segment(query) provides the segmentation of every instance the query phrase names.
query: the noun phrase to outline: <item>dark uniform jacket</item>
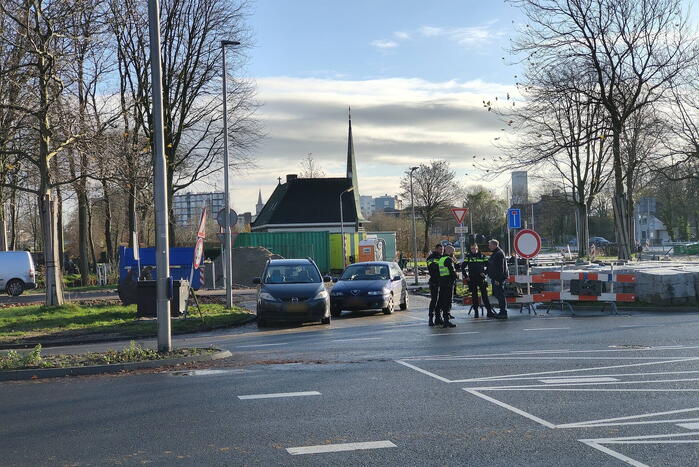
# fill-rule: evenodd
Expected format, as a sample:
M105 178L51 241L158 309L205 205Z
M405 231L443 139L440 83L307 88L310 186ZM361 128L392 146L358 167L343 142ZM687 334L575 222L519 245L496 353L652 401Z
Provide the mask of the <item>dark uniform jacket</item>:
M487 262L487 274L493 281L504 282L509 276L509 272L506 258L502 249L498 248L494 251L493 251Z
M479 251L479 252L475 254L471 252L465 255L465 258L461 265L461 268L464 278L476 283L483 282L484 278L481 274L485 273L488 261L488 257Z
M438 283L439 279L439 268L437 262L441 256L432 251L426 260L428 272L430 277L429 282L430 284L434 284Z

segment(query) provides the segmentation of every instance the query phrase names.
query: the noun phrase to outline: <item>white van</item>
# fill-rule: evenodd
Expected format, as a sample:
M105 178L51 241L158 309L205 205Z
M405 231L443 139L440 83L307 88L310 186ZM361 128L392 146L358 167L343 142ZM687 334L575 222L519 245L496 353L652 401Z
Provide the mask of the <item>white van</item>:
M7 252L0 252L0 292L4 291L13 296L20 296L24 290L36 288L36 276L34 263L30 253L26 251L11 251Z

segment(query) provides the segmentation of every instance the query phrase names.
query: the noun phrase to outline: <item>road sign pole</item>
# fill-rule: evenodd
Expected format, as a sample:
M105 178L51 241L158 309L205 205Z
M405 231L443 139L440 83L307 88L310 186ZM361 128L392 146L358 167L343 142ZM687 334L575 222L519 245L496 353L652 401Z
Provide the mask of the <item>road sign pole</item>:
M460 233L460 237L461 257L461 262L463 262L465 257L465 251L464 247L465 237L463 233L463 221L460 225L462 232Z

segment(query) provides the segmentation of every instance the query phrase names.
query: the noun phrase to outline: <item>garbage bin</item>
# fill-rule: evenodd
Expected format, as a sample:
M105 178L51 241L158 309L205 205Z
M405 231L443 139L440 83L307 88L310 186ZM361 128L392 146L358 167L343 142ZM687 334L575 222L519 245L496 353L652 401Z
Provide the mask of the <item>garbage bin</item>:
M157 317L156 280L137 281L137 317ZM172 298L170 302L170 311L171 317L175 317L179 316L185 311L189 293L189 284L187 280L173 280L173 291Z

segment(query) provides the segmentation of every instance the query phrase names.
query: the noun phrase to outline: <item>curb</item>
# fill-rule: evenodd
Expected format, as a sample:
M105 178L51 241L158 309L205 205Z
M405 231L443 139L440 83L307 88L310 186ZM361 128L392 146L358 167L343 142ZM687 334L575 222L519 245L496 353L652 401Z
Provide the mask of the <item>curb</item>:
M86 338L71 340L45 340L25 341L14 343L0 343L0 350L6 350L25 349L32 348L39 344L43 347L58 347L84 345L114 342L127 342L133 340L137 341L140 340L151 339L157 337L155 334L151 336L131 337L128 336L98 337L92 339ZM193 332L173 333L172 336L195 335L201 333L233 328L251 323L257 319L256 314L251 314L251 316L241 321L230 326L216 328Z
M227 358L232 356L231 351L220 351L213 354L139 362L126 363L110 365L102 365L78 367L35 369L14 370L0 371L0 381L10 381L25 380L74 376L83 376L105 374L144 369L178 365L186 363L203 362L217 360Z

